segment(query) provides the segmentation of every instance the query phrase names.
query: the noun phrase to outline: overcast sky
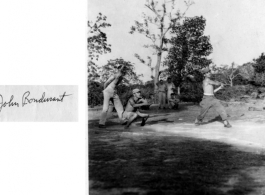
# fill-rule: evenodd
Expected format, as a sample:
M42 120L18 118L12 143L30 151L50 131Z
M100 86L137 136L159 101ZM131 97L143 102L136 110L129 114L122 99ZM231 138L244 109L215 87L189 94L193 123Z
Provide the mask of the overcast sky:
M241 65L252 60L253 58L257 58L262 52L265 52L265 16L264 12L265 4L265 0L194 0L195 4L191 6L186 15L187 16L203 16L206 20L206 24L205 35L210 35L210 41L213 47L213 52L210 57L216 65L235 63ZM144 58L152 53L149 49L143 48L143 44L150 43L149 40L142 35L137 34L129 34L130 28L134 23L135 20L141 21L141 17L143 12L150 14L152 13L144 6L146 0L88 0L88 19L93 21L99 12L107 16L107 21L112 25L109 29L104 31L107 33L108 41L112 46L112 53L101 56L99 62L100 66L106 64L107 60L121 57L134 63L136 68L137 73L142 73L146 76L142 79L145 81L150 79L150 72L149 68L139 63L133 54L137 53ZM176 0L177 9L184 10L183 0ZM153 55L153 67L157 58Z

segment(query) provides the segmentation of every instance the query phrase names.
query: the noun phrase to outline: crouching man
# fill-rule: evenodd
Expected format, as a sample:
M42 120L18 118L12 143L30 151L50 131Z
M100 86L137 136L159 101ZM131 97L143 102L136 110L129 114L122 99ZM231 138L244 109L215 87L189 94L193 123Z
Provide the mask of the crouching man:
M148 106L150 104L147 101L147 100L142 99L141 95L141 91L139 89L135 89L132 91L133 95L128 101L125 110L125 112L129 112L128 113L132 112L137 114L137 118L138 117L142 118L142 121L141 126L144 126L146 122L149 117L149 115L144 113L142 113L139 111L140 107L144 106Z
M171 93L170 98L168 98L169 108L172 109L178 109L179 104L180 100L177 98L175 93Z
M210 108L214 108L216 112L220 115L223 121L225 127L229 128L232 127L229 123L227 119L227 114L223 106L218 99L215 98L214 93L215 92L216 92L223 87L223 84L217 81L214 81L210 79L211 75L210 69L208 68L204 68L202 71L203 75L204 73L203 87L204 95L202 100L200 103L201 108L202 106L200 113L197 117L195 121L195 125L199 125L202 123L203 119ZM214 89L213 85L221 85L221 87L220 87L215 90Z

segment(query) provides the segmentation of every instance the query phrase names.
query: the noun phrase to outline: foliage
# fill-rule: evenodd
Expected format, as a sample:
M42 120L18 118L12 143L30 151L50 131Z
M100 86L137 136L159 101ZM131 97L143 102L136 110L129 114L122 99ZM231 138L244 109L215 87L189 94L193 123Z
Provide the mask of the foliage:
M175 0L166 2L166 0L162 1L164 2L158 6L158 1L151 0L147 0L145 6L150 10L153 15L147 15L143 12L143 22L135 21L135 26L132 26L130 33L132 34L135 32L142 34L151 40L151 44L143 46L147 48L151 48L154 50L154 54L157 55L157 61L155 67L155 73L154 82L155 84L158 80L160 67L162 55L163 52L168 50L164 45L167 44L168 40L166 37L167 32L176 26L180 25L181 21L189 7L194 3L190 1L185 1L187 7L186 11L182 13L178 9L175 13L174 7L175 9ZM171 3L170 10L168 4L169 2ZM154 88L157 88L156 84Z
M254 63L249 62L242 65L243 66L238 67L240 74L243 78L249 81L253 80L255 75L255 70L253 66L254 66Z
M173 36L169 42L173 45L169 50L168 54L164 63L168 67L168 71L172 74L171 75L177 78L176 84L177 86L184 82L186 78L193 74L197 71L207 66L212 62L207 57L212 53L212 47L210 43L210 37L203 35L205 29L206 21L202 16L197 18L197 16L190 18L185 18L185 19L182 25L173 28L171 32Z
M102 28L110 27L111 26L110 24L106 22L107 17L99 13L95 22L88 21L89 33L92 35L87 38L89 54L89 57L92 61L95 57L97 61L99 56L98 54L102 54L104 53L111 52L111 45L109 44L107 44L107 38L106 33L102 32Z
M263 52L258 58L253 60L254 61L254 65L253 65L255 72L255 78L256 82L263 86L264 86L265 82L265 56Z
M120 99L123 105L126 106L128 100L132 95L132 90L136 88L139 88L143 97L148 98L150 94L153 94L154 87L153 83L148 83L144 85L142 84L137 84L129 85L121 84L117 86L117 91ZM91 107L98 105L102 105L103 101L103 92L102 94L103 89L103 85L98 82L92 81L90 81L88 85L88 105L93 106ZM90 92L93 91L93 93Z
M149 84L144 84L146 85L141 84L127 85L121 85L117 86L117 88L118 94L121 100L123 105L126 106L127 103L130 97L132 97L132 90L136 88L140 89L142 97L147 98L148 98L150 94L153 94L154 87L153 83Z
M215 73L216 77L216 80L223 83L224 84L232 86L234 85L234 80L238 77L240 76L240 72L238 68L235 68L235 64L233 62L231 66L227 65L218 66L213 66L212 68Z
M103 92L102 94L103 89L103 85L102 85L99 83L95 81L89 81L88 84L88 106L89 104L92 108L93 107L97 105L102 105L103 101Z
M88 68L87 66L88 70L88 81L94 81L98 78L99 78L98 70L98 66L92 61L90 60L88 63Z
M180 100L186 102L195 102L199 103L201 100L203 96L203 92L202 85L201 83L195 82L196 83L189 81L184 81L181 86L181 93Z
M254 67L256 73L261 73L265 72L265 56L263 52L258 58L253 60L255 62Z
M123 60L122 58L118 58L120 59L109 60L107 64L102 67L101 68L100 73L99 73L101 76L100 82L104 83L105 82L106 82L108 78L112 75L116 73L118 66L123 65L125 65L125 68L126 74L123 79L121 84L129 85L136 84L142 84L142 82L140 79L140 77L144 76L141 74L137 75L135 71L134 65L131 62Z
M106 33L102 32L102 28L110 27L111 25L110 24L106 22L107 17L102 15L100 12L95 22L89 21L88 22L89 32L89 36L87 39L87 45L89 61L88 64L88 80L92 81L99 77L98 72L98 68L97 64L93 61L94 59L98 60L99 56L100 55L104 53L111 52L111 45L107 43L107 38Z
M251 93L259 91L258 90L258 88L252 85L237 85L232 87L228 86L223 89L218 91L215 95L218 99L225 101L228 101L232 99L237 100L241 99L239 98L245 95L251 95Z
M149 67L151 72L151 79L154 79L153 72L154 74L154 67L152 67L152 58L149 56L147 56L147 58L148 62L147 62L143 59L141 58L139 54L135 54L135 57L143 64Z

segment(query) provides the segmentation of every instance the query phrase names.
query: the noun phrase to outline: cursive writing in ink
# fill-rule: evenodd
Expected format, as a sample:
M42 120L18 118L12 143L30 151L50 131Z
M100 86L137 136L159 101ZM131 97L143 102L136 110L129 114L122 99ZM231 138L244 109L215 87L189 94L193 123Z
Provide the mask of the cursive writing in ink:
M10 107L15 106L19 107L19 104L16 102L12 102L12 101L14 97L13 95L11 96L9 102L5 102L3 99L3 97L0 93L0 113L2 109L2 108L7 106Z
M30 96L30 92L28 91L24 93L22 97L22 107L27 104L34 103L38 103L55 102L63 102L64 98L67 96L73 95L71 94L66 94L66 92L63 93L63 95L59 95L59 99L58 97L50 97L46 98L45 96L45 92L43 92L42 97L40 99L32 98L28 97Z

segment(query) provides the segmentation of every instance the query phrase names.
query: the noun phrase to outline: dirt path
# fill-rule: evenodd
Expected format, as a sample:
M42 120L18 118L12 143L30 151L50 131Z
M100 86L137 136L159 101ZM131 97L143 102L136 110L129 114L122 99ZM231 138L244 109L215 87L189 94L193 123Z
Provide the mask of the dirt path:
M145 127L140 127L138 122L134 123L129 131L125 132L122 126L118 124L115 116L108 121L108 129L104 130L98 129L96 127L98 120L97 118L89 120L89 186L90 194L187 194L265 194L265 170L264 135L263 130L265 126L260 119L263 117L264 112L258 112L261 116L257 117L253 117L255 113L245 113L242 110L230 112L230 117L233 129L225 129L221 123L217 121L211 120L215 118L214 113L209 113L206 119L212 121L207 124L197 127L192 124L199 110L198 106L189 105L181 107L180 111L176 112L168 111L151 111L152 116ZM248 118L254 120L255 122L247 120ZM249 115L253 114L252 118Z

